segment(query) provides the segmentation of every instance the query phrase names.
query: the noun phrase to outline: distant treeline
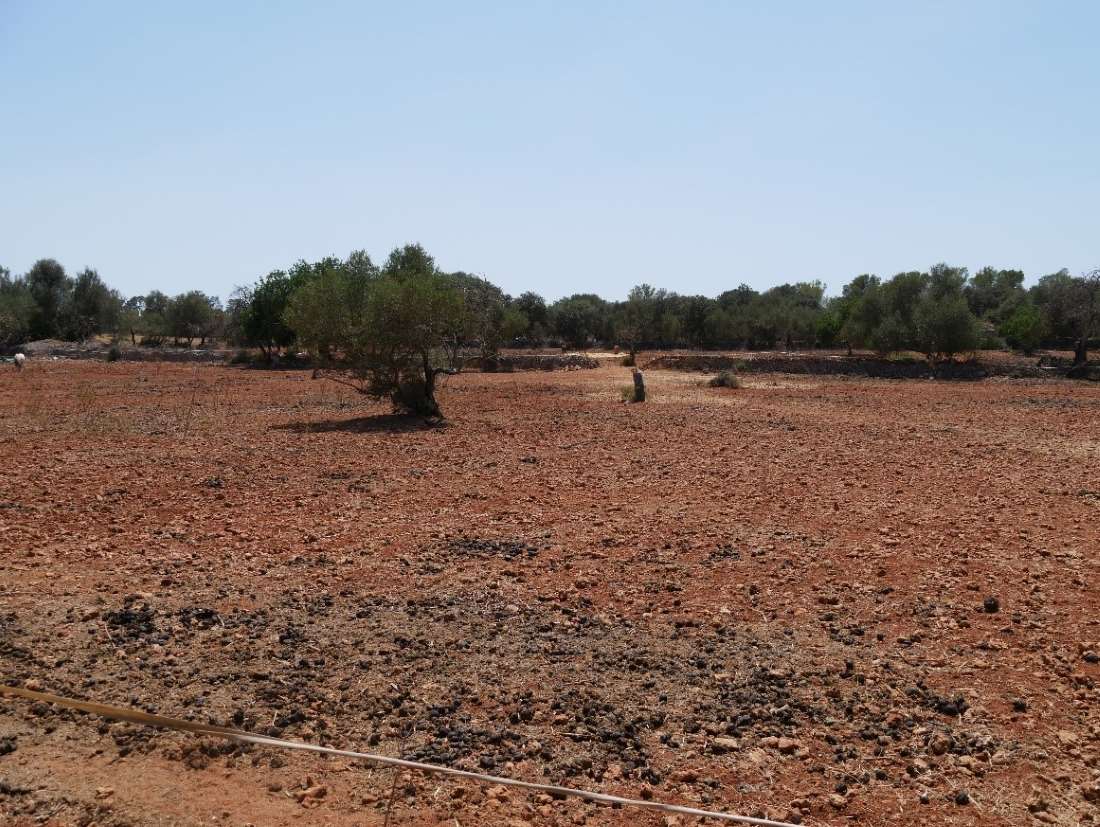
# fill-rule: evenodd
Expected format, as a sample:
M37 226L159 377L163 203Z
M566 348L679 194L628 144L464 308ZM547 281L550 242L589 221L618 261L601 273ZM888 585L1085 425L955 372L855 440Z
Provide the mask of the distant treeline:
M966 268L938 264L925 271L902 272L889 278L861 274L845 285L839 296L825 298L821 282L786 283L761 292L744 285L712 297L683 295L643 284L632 289L626 301L607 301L594 294L577 294L549 303L532 291L512 298L483 278L463 272L437 273L471 311L467 318L475 320L452 339L453 345L493 352L501 346L585 346L618 344L631 352L644 348L754 349L836 347L872 349L881 353L914 350L939 359L980 349L1014 348L1029 353L1042 346L1074 349L1078 361L1085 360L1090 338L1100 335L1100 270L1074 277L1066 269L1041 277L1034 286L1024 288L1024 272L986 267L971 275ZM333 271L368 279L377 269L366 252L354 252L345 259L331 257L272 272L250 287L237 289L225 302L196 290L170 297L160 292L126 298L107 286L95 270L86 269L70 277L55 259L40 259L24 276L14 277L0 266L0 344L8 346L40 338L79 340L101 333L147 345L202 345L212 339L259 348L268 356L301 344L290 308L295 295ZM429 256L415 244L393 251L393 257Z

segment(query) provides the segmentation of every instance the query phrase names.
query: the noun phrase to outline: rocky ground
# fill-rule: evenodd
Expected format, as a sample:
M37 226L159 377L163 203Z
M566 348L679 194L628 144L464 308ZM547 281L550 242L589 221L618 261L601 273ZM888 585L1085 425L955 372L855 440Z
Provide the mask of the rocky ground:
M465 374L449 379L440 401L451 419L439 428L400 418L310 374L189 365L57 362L0 372L0 662L7 683L294 738L549 782L812 824L1086 824L1100 822L1100 594L1100 386L1059 381L994 380L972 383L749 375L742 390L707 389L700 374L649 371L650 402L621 405L630 370L619 366L555 373ZM157 731L8 699L0 701L0 819L9 824L152 825L388 824L687 824L691 821Z

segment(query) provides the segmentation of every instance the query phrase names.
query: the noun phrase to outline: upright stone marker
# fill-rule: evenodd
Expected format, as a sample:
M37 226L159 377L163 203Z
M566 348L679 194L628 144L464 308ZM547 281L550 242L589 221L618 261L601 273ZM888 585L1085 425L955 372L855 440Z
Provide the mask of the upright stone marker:
M636 367L633 371L634 393L634 402L644 402L646 398L646 394L643 373Z

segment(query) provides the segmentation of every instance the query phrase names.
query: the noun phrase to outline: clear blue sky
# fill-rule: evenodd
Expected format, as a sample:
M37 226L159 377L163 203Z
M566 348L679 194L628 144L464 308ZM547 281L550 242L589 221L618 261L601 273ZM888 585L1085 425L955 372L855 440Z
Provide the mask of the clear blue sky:
M936 261L1023 268L1031 279L1064 266L1076 272L1100 265L1100 2L549 2L487 3L73 2L0 0L0 263L21 274L39 257L57 257L72 271L89 264L126 294L198 288L219 295L293 261L365 248L378 260L397 244L419 240L445 268L479 272L513 294L531 288L551 298L582 290L618 298L639 281L711 295L745 282L760 289L784 281L821 278L833 293L855 274L925 268Z

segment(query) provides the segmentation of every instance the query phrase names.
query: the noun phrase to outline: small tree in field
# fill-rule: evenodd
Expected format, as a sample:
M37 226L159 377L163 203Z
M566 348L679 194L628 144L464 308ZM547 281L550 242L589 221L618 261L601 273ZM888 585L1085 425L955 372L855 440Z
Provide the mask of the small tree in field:
M447 373L445 348L453 336L468 323L463 297L452 280L437 271L433 260L417 245L394 251L381 273L364 278L345 266L332 269L293 295L287 317L303 345L319 356L322 363L351 377L329 376L373 397L390 399L398 410L430 417L443 416L435 397L438 375Z

